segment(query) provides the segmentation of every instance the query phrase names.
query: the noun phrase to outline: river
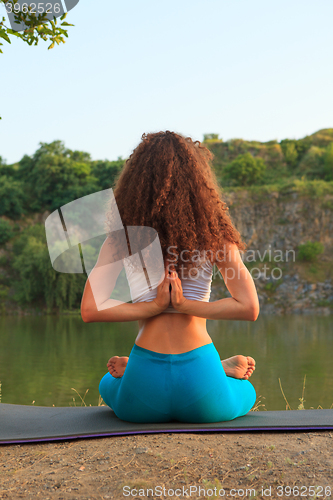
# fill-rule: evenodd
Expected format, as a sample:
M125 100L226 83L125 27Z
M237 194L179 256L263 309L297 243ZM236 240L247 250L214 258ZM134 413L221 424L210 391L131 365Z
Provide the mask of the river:
M80 316L58 316L0 317L0 366L1 402L6 403L42 406L77 406L83 404L80 395L87 405L97 405L99 399L98 388L99 380L106 372L106 362L112 355L129 356L137 331L137 322L123 323L84 323ZM285 410L286 404L279 383L280 378L283 391L292 409L297 409L302 394L305 375L304 408L330 408L333 403L333 387L332 368L333 336L332 321L329 316L308 315L272 316L260 315L256 322L234 321L207 321L207 328L221 357L229 357L235 354L251 355L256 361L256 370L250 379L256 390L260 410Z

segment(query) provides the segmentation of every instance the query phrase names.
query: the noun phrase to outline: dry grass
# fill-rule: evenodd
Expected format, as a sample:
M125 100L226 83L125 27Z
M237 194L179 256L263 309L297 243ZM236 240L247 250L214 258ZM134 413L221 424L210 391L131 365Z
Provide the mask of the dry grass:
M306 378L306 374L304 377L303 383L302 396L303 397L299 398L300 403L297 408L297 410L304 410L305 408L304 404L306 400L304 398L305 388ZM286 410L293 410L293 409L290 405L284 393L281 382L280 377L279 379L279 383L282 394L284 399L286 403ZM319 409L323 409L320 405L316 408ZM332 409L333 407L333 402L332 404L329 409ZM312 407L310 407L310 409L315 409Z

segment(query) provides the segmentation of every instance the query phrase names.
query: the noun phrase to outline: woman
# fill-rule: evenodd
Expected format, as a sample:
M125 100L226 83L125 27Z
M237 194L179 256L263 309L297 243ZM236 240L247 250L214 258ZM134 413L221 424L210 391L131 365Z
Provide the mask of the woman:
M133 422L166 422L174 420L185 422L214 422L230 420L246 414L254 405L256 396L254 388L248 380L256 367L252 357L240 355L221 361L206 328L206 319L255 321L259 313L259 303L254 283L240 256L239 249L244 250L246 246L227 214L228 208L222 200L221 192L209 162L213 157L212 153L200 144L173 132L166 132L143 134L141 142L130 156L118 177L114 191L115 200L124 226L147 226L155 229L159 237L165 265L165 274L158 286L131 303L119 303L116 308L109 297L122 266L106 279L106 266L98 268L107 262L106 249L102 247L98 262L87 280L81 304L82 319L86 322L139 321L139 332L129 357L111 357L107 364L109 372L102 378L99 388L102 397L120 419ZM215 263L223 277L231 297L209 302L210 288ZM94 278L103 280L103 286L98 286L99 296L93 295L90 282ZM197 279L191 279L194 268L203 272L197 274ZM195 262L191 256L205 256Z

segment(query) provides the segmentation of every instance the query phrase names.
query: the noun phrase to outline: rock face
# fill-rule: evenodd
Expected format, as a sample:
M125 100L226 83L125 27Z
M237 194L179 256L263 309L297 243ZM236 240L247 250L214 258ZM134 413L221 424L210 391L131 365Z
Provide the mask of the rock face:
M296 192L283 194L276 192L269 193L266 197L259 199L245 191L226 193L223 196L229 207L230 216L249 248L259 251L263 256L263 252L271 246L272 251L276 249L284 250L296 250L298 245L310 240L323 242L326 254L333 246L333 195L326 195L321 199L302 196Z
M328 315L333 313L333 290L331 274L332 267L333 235L333 195L325 195L320 199L302 195L296 192L285 193L271 192L261 198L246 191L223 193L224 199L228 206L231 219L248 246L242 257L244 262L252 263L249 268L257 289L261 314L323 314ZM325 251L317 260L327 270L325 278L316 284L301 277L298 272L298 246L308 241L322 243ZM212 288L211 300L230 296L222 279L215 279ZM266 263L268 272L262 271ZM302 264L310 268L312 263Z
M300 279L296 273L294 276L287 275L283 276L282 283L277 286L275 292L270 293L266 291L265 286L268 284L261 278L254 280L258 295L260 308L260 314L317 314L328 315L333 314L333 288L332 281L328 280L314 284L310 284L305 280ZM231 296L224 284L215 282L212 286L211 301Z

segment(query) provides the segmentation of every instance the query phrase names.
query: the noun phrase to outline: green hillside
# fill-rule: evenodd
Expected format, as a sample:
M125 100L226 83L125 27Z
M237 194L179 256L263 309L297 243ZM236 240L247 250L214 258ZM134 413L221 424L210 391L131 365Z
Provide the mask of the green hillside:
M274 140L266 142L250 141L235 138L225 142L215 134L206 134L203 143L211 150L215 157L213 163L218 178L223 186L253 185L251 184L264 185L287 180L300 179L310 180L319 179L328 181L333 179L333 128L319 130L313 134L297 140L291 139L284 139L279 142ZM264 166L260 169L255 167L258 162ZM254 176L250 174L257 170L260 175ZM248 175L239 176L243 172Z

